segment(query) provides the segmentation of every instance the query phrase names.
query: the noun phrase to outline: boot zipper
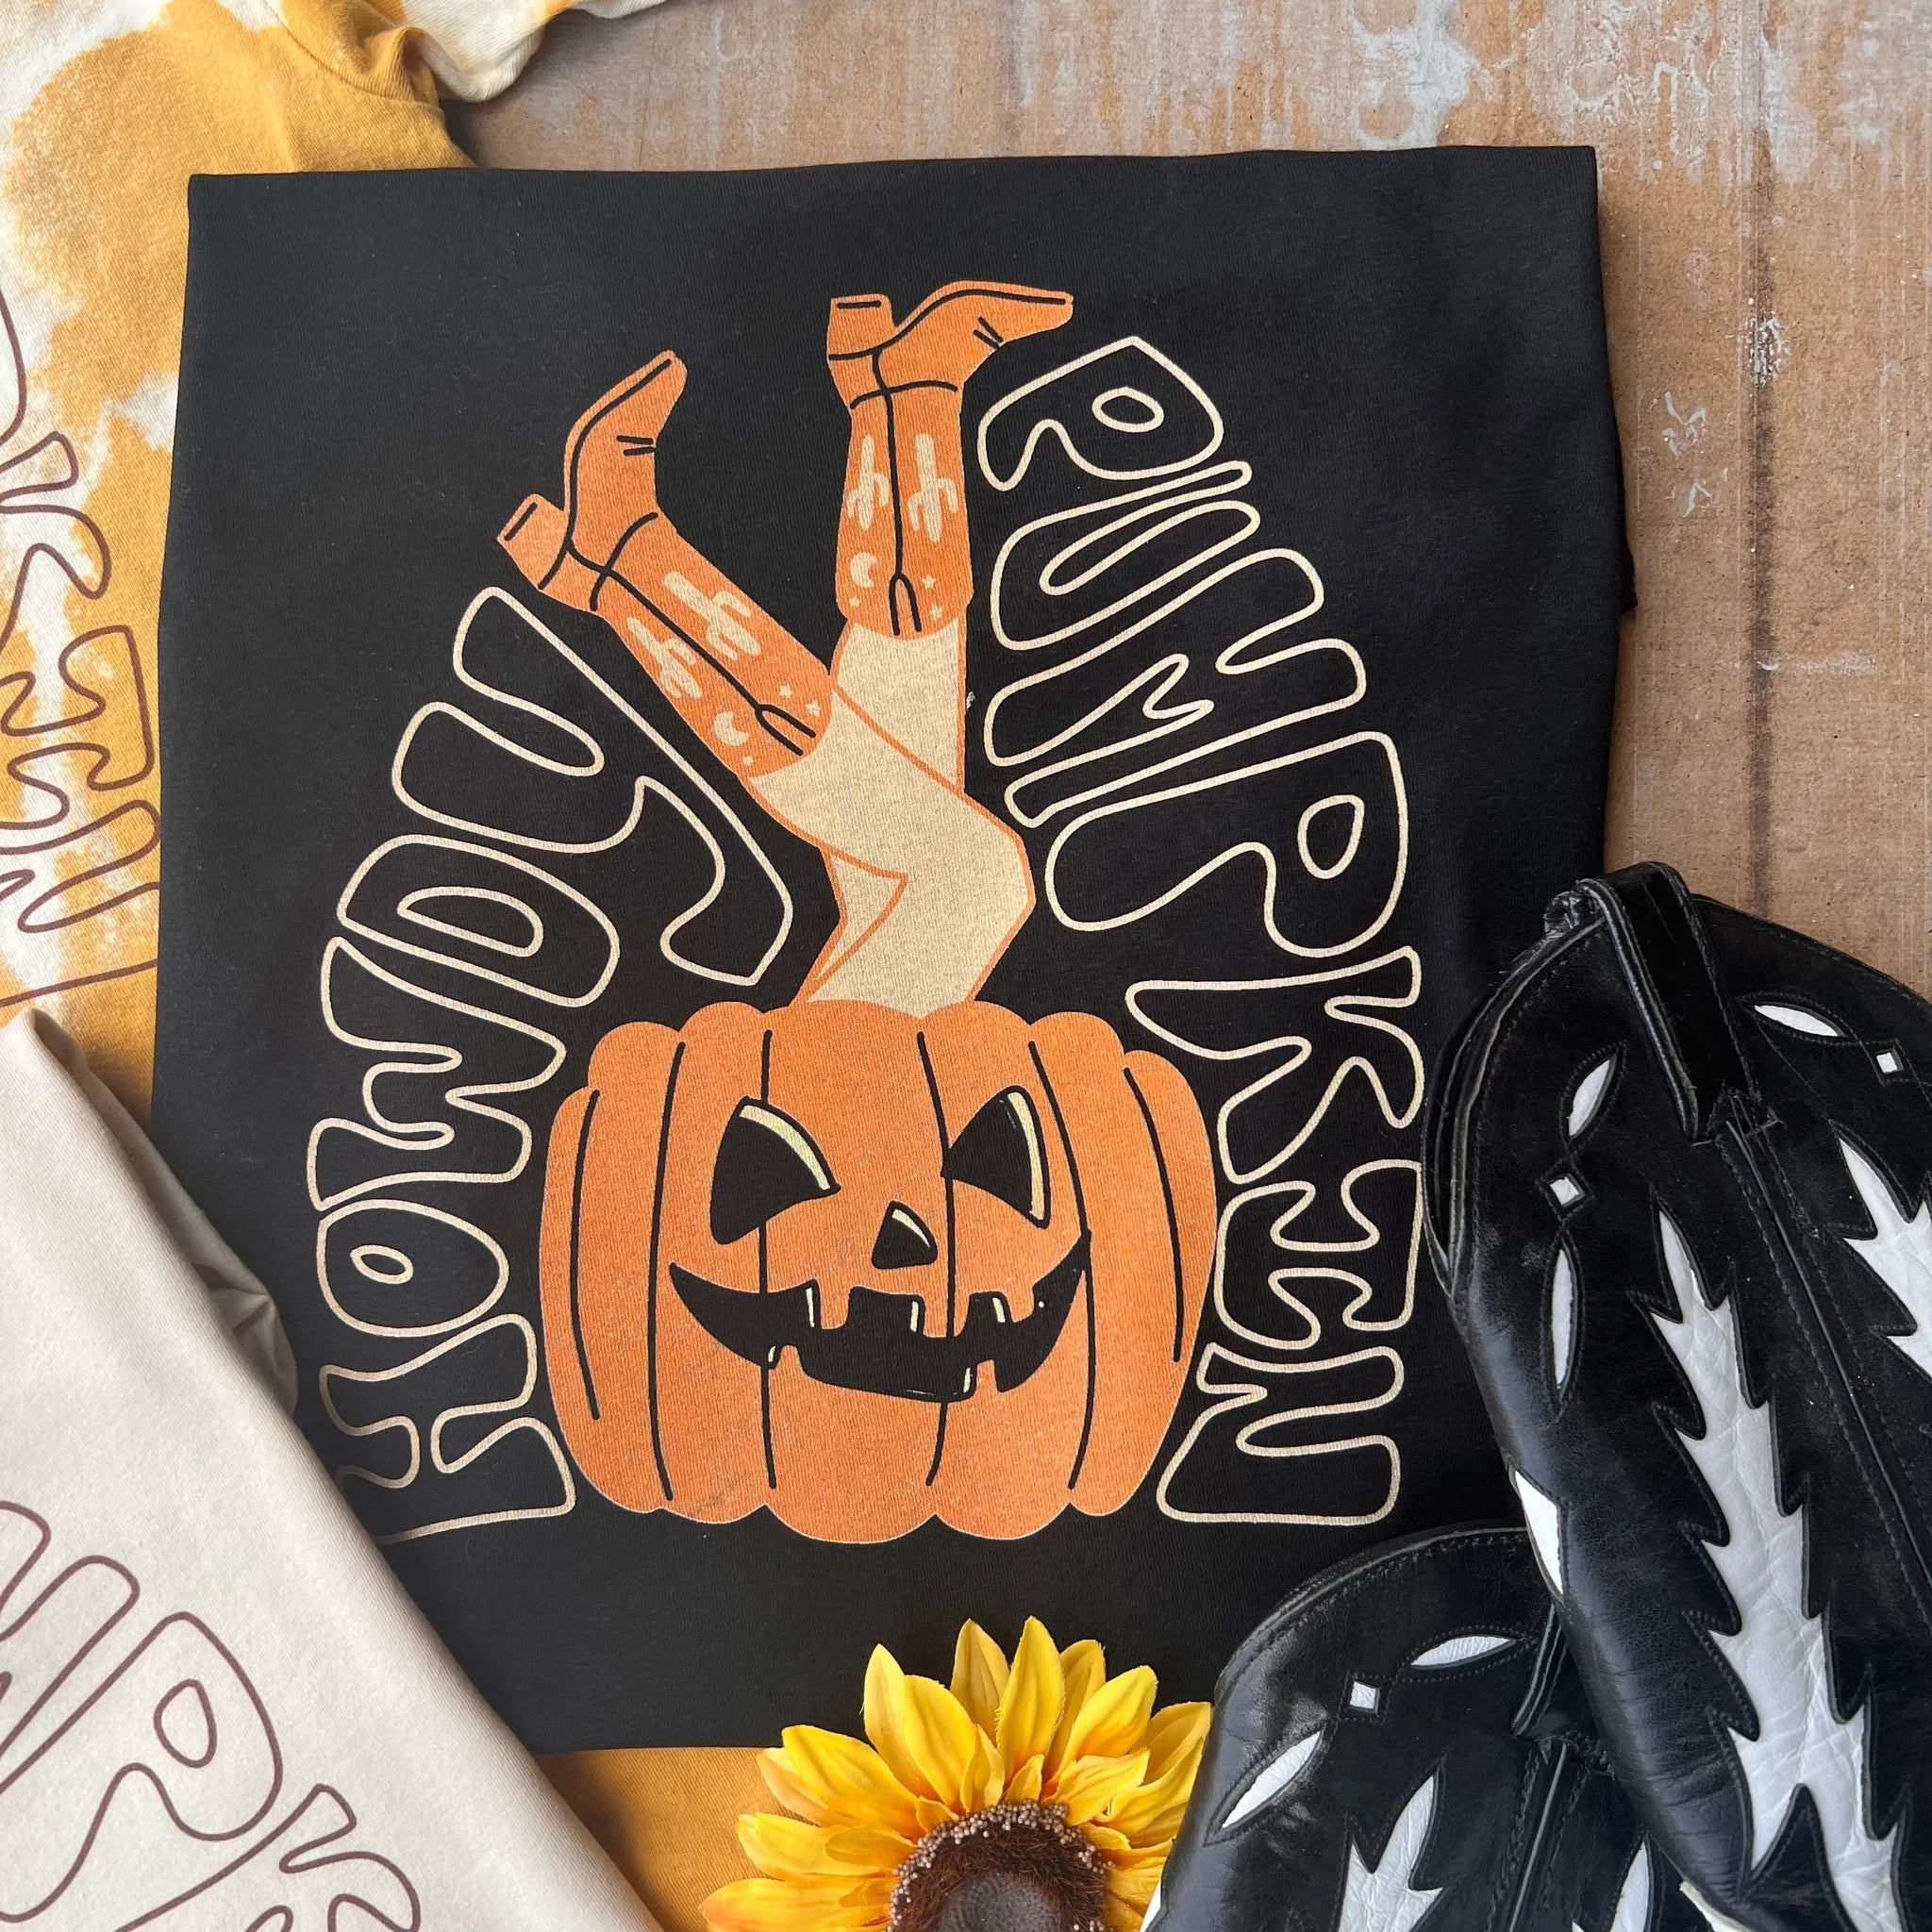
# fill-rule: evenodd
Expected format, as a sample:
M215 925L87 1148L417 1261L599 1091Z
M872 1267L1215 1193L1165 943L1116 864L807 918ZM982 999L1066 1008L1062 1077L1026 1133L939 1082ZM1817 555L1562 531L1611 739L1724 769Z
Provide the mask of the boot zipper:
M1495 1932L1520 1932L1534 1891L1541 1882L1546 1848L1554 1835L1561 1805L1576 1774L1577 1754L1568 1740L1558 1736L1540 1753L1542 1785L1535 1829L1518 1873L1507 1912L1500 1921Z

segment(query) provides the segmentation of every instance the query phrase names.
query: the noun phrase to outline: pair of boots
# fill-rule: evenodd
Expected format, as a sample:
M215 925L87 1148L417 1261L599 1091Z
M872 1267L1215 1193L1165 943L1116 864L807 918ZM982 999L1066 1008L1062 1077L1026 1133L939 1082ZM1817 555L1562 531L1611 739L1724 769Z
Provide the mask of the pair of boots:
M1031 874L1020 837L964 790L964 616L973 590L960 420L965 382L1006 341L1060 326L1073 311L1062 291L964 281L940 289L897 321L883 295L842 297L830 304L825 360L850 422L833 591L844 627L828 665L677 531L658 500L658 443L687 378L677 355L661 353L598 399L577 421L566 442L561 503L530 496L499 536L521 573L548 597L603 619L638 660L721 772L746 785L768 812L824 854L841 916L801 996L865 1000L921 1015L973 997L1033 905Z
M1524 1512L1525 1527L1453 1529L1378 1550L1321 1576L1284 1604L1226 1669L1194 1799L1146 1925L1157 1932L1676 1932L1707 1924L1763 1932L1932 1932L1932 1008L1901 985L1797 935L1690 895L1668 869L1647 866L1580 885L1552 906L1546 936L1468 1024L1441 1071L1425 1138L1430 1241Z

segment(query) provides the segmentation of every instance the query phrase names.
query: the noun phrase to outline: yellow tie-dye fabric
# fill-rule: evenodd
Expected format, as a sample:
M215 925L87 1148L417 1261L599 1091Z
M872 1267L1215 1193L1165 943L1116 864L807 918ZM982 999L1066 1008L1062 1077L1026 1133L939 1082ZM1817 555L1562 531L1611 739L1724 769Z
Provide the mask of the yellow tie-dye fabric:
M155 654L187 241L186 183L192 173L462 165L437 104L439 92L485 97L514 78L559 0L0 0L0 1021L29 1001L54 1013L122 1099L145 1117L151 1074L158 867ZM736 1815L763 1798L752 1751L593 1752L545 1766L673 1932L700 1926L697 1900L745 1869L731 1832ZM585 10L613 16L652 0L585 0Z
M154 659L186 254L186 183L192 173L462 165L438 107L438 88L475 99L508 84L564 0L0 0L0 1019L29 1000L54 1013L121 1097L144 1116L151 1076L159 840ZM650 0L592 0L591 12L627 13Z

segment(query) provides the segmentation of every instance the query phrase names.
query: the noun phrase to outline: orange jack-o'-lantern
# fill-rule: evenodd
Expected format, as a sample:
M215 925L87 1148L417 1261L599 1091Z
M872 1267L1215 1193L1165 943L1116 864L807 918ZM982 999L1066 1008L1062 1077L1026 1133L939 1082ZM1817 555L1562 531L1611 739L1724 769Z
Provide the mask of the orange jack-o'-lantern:
M600 1491L628 1508L727 1523L763 1506L808 1536L854 1542L893 1538L933 1517L984 1537L1029 1535L1071 1506L1095 1515L1120 1507L1148 1473L1187 1372L1211 1254L1216 1211L1209 1151L1197 1104L1178 1072L1158 1055L1127 1051L1101 1019L1062 1013L1034 1024L977 1000L918 1017L866 1003L827 999L766 1013L730 1003L705 1008L681 1032L645 1022L618 1027L596 1048L587 1087L563 1102L552 1135L541 1241L545 1341L551 1391L575 1460Z

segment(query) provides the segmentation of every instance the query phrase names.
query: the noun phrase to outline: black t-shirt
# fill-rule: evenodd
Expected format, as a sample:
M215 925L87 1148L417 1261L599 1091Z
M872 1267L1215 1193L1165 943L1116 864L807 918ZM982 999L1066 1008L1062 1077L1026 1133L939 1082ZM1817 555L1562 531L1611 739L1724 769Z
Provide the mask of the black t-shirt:
M160 646L165 819L156 1131L164 1153L280 1303L302 1372L301 1423L457 1656L533 1747L767 1741L782 1721L842 1722L872 1643L937 1664L967 1614L1009 1641L1028 1612L1155 1666L1172 1694L1201 1696L1241 1637L1296 1580L1374 1540L1507 1508L1495 1450L1419 1243L1423 1070L1559 887L1598 865L1617 623L1628 585L1588 151L907 164L733 175L413 174L197 182Z

